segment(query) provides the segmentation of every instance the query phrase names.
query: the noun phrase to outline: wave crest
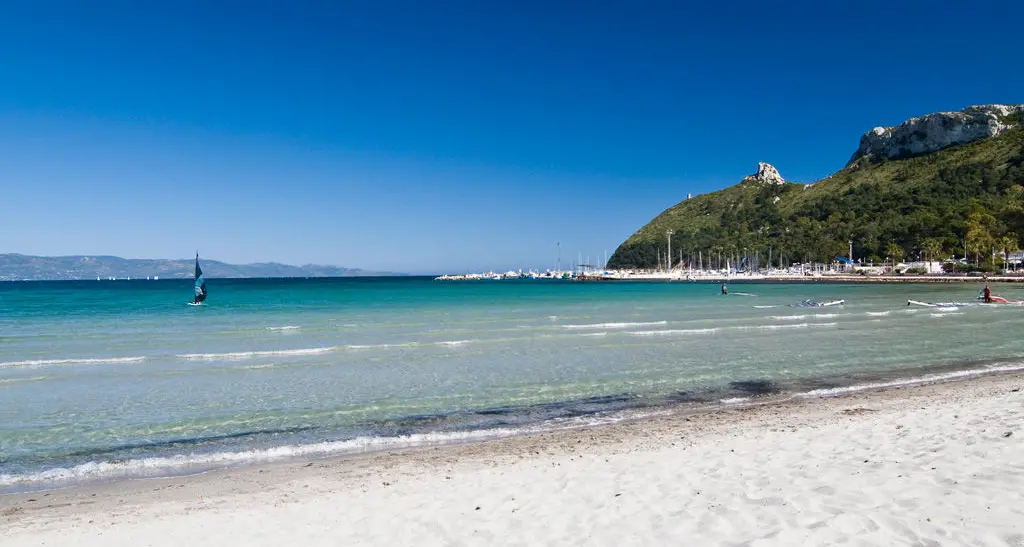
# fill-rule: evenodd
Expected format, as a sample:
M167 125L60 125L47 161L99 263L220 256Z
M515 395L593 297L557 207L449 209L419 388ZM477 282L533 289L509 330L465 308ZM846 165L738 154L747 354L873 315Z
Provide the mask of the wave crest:
M662 320L663 321L643 322L615 322L591 324L569 325L561 325L562 328L569 329L620 329L642 327L649 326L666 325L668 321Z
M188 360L235 360L248 359L257 357L286 356L317 355L331 352L338 348L335 346L329 347L309 348L286 350L277 350L255 351L239 352L217 353L193 354L180 354L175 357Z
M26 360L20 361L0 362L0 368L9 367L37 367L57 365L82 364L113 364L141 362L145 360L146 356L135 356L131 357L103 358L72 358L41 360Z

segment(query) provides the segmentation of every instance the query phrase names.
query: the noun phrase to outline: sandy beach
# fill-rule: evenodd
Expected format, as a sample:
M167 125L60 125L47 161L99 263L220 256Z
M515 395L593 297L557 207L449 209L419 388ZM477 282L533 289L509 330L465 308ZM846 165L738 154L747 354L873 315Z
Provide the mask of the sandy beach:
M1024 545L1024 374L993 375L955 382L856 393L842 397L800 399L699 413L675 409L599 427L336 459L292 462L224 470L189 477L125 481L0 497L5 545L621 545L625 544L758 545Z

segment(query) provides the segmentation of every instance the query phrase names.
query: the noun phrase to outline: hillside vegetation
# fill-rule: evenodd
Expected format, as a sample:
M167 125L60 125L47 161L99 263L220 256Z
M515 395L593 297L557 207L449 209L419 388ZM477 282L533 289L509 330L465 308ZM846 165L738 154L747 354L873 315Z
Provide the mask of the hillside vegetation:
M672 231L673 264L701 259L706 267L710 257L729 257L756 256L761 267L767 265L769 254L773 266L812 261L830 262L847 254L851 239L855 258L873 261L963 256L965 244L972 260L979 264L992 261L993 249L998 254L1016 251L1024 234L1024 132L1020 124L998 136L950 147L929 154L885 161L861 160L812 185L787 183L771 184L749 178L731 187L683 201L659 215L620 245L607 264L612 268L654 268L663 263L667 248L667 231Z

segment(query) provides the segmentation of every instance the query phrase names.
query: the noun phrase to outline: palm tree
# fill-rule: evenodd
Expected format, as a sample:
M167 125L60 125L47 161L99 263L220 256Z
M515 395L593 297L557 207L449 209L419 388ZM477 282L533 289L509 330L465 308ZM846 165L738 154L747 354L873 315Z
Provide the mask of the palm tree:
M942 248L943 246L941 240L937 238L928 238L923 241L921 246L922 250L925 254L925 258L928 263L930 263L932 259L938 256L942 253Z
M989 249L995 247L995 242L992 233L992 228L995 223L995 217L988 213L983 209L979 207L968 216L968 230L966 235L967 245L971 251L975 254L976 260L976 264L980 266L980 255L983 251L987 253Z
M895 270L895 266L898 261L901 261L904 255L904 251L903 248L894 242L890 242L887 247L886 252L887 256L893 260L893 270Z
M1018 239L1017 235L1012 232L1008 233L999 240L1000 245L1002 249L1004 257L1004 267L1009 261L1009 254L1017 252L1019 250Z

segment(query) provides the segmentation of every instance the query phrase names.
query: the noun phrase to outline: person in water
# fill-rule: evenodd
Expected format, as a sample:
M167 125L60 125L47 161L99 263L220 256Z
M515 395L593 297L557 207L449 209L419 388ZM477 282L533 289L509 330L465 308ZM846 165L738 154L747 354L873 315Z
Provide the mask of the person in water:
M726 285L724 282L721 287L721 294L726 295L724 294L728 294L728 290Z
M984 287L983 292L983 301L987 303L991 303L992 301L991 291L987 283Z

